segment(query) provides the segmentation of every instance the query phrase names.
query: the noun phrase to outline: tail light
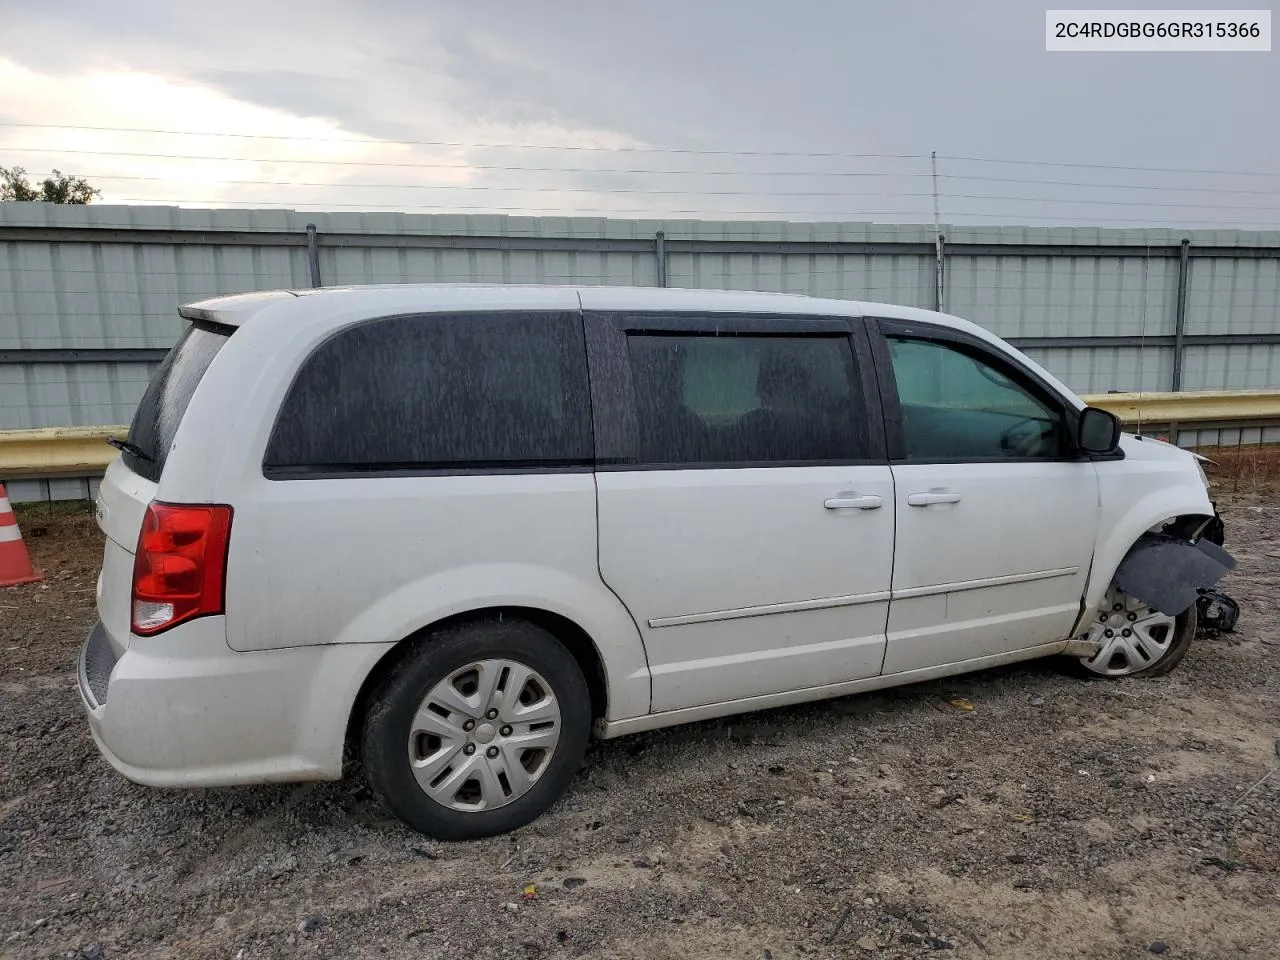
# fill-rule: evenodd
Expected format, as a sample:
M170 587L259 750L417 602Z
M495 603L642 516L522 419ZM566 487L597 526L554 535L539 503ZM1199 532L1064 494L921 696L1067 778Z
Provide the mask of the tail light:
M146 510L135 556L132 596L132 631L140 635L152 635L194 618L223 613L225 572L232 513L231 507L220 505L175 505L153 502Z

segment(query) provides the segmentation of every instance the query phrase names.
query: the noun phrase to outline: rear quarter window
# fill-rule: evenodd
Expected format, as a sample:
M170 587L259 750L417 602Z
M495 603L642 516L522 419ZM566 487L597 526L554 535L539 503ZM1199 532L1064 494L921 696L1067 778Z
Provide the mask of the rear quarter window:
M124 461L134 472L151 481L158 482L178 428L197 387L217 354L225 344L231 332L229 328L203 324L189 326L179 341L169 352L154 375L139 404L129 429L129 441L137 450L123 452Z
M537 469L589 466L594 458L584 340L580 318L570 314L503 313L400 316L364 322L335 334L315 349L301 368L282 403L264 459L264 474L274 480L404 471Z

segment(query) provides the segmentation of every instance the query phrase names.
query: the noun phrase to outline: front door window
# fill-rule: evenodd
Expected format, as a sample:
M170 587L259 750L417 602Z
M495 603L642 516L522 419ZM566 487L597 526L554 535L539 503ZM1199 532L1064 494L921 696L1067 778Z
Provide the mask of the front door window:
M908 460L986 460L1012 458L1058 458L1066 453L1066 435L1061 415L1030 391L983 358L957 345L928 340L890 337L889 344L902 412Z

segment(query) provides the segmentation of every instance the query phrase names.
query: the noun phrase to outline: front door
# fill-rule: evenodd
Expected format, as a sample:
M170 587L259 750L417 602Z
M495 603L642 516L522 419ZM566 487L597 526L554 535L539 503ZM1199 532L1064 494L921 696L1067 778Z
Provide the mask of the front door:
M884 672L888 674L1013 652L1065 639L1077 617L1092 558L1099 515L1097 475L1093 462L1075 454L1071 420L1063 402L1008 356L966 336L942 328L881 322L884 376L896 494L897 536Z
M629 450L597 472L601 576L631 611L643 635L652 676L652 709L665 711L757 697L877 675L883 660L894 534L894 486L878 435L871 432L863 383L870 362L856 359L847 320L667 317L613 318L619 403L597 402L597 425L609 408L625 411Z

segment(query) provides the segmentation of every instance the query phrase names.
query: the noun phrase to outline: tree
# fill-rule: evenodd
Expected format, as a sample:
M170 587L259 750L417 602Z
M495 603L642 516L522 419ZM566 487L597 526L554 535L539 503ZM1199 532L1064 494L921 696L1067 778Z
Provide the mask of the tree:
M39 201L66 204L87 204L100 195L100 191L90 186L85 179L63 174L56 169L36 187L28 181L25 169L21 167L7 168L0 166L0 201Z

